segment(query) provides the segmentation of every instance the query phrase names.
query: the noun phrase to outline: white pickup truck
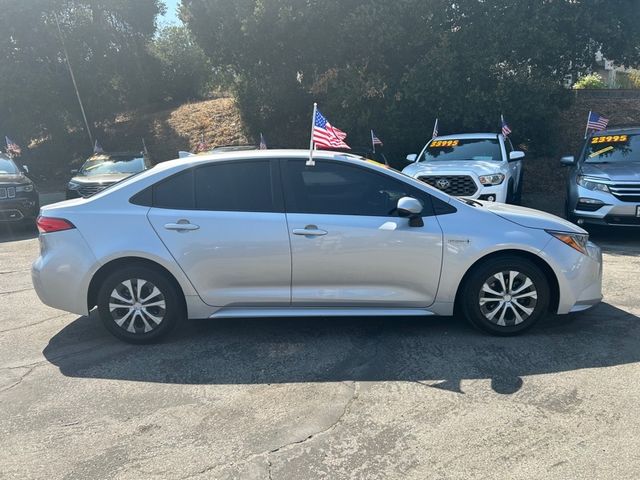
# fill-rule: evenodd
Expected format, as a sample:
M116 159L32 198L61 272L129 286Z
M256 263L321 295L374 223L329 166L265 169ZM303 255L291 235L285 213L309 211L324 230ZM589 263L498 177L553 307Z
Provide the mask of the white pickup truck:
M523 181L523 172L522 161L525 156L524 152L515 150L510 140L501 134L489 133L475 133L437 137L429 141L420 154L407 156L407 160L413 162L402 171L407 175L420 180L450 195L488 201L519 204L521 200Z

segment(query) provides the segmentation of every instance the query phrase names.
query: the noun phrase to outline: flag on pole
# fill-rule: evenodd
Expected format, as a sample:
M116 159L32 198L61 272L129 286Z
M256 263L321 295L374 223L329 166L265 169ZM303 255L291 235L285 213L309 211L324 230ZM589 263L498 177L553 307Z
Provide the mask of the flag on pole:
M94 145L93 152L95 155L100 154L104 153L104 151L96 138Z
M20 156L22 152L20 146L9 138L10 137L5 136L6 146L6 152L11 156Z
M266 150L268 149L266 141L262 133L260 133L260 142L259 149L262 150Z
M587 125L587 130L600 131L605 130L607 127L610 120L596 113L591 111L589 114Z
M347 137L346 133L337 128L332 126L316 107L315 110L312 137L312 142L317 147L351 149L344 141Z
M501 115L501 127L502 133L504 137L508 137L512 132L511 128L509 126L506 122L503 115Z
M373 130L371 130L371 138L373 150L375 153L375 149L376 145L378 145L383 146L383 142L376 136Z
M436 118L433 131L432 138L434 138L438 137L439 133L438 124L438 118Z

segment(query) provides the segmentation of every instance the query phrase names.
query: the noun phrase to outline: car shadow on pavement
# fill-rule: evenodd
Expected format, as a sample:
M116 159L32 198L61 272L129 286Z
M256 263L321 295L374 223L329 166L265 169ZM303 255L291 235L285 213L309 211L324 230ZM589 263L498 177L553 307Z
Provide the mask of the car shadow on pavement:
M199 320L185 321L164 344L145 346L133 346L122 343L109 335L94 315L77 319L52 338L43 353L65 375L70 377L184 384L263 384L309 382L366 381L409 381L461 393L461 381L473 379L490 379L493 390L503 394L515 393L522 387L526 376L629 364L640 361L640 318L607 304L603 304L588 312L564 317L552 316L523 337L500 338L483 335L469 327L463 320L447 318L334 318Z

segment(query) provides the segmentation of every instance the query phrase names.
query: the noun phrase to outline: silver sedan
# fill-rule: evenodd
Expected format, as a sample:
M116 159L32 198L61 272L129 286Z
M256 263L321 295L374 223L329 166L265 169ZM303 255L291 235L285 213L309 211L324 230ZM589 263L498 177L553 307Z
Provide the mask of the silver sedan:
M42 301L53 307L85 316L95 307L106 328L118 338L132 343L156 342L184 318L213 318L307 316L449 316L458 311L479 329L501 336L521 333L550 312L562 314L584 310L601 301L602 256L599 248L588 241L586 231L557 217L521 207L454 198L419 181L359 157L339 153L317 152L314 166L307 163L307 151L271 150L221 153L166 162L111 187L90 198L71 200L42 208L39 220L41 253L31 268L34 285Z

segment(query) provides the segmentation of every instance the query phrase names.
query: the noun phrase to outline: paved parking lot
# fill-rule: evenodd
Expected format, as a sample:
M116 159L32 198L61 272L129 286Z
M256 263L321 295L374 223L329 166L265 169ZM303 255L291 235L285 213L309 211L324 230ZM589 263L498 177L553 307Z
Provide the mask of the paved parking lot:
M0 478L15 479L227 479L343 479L477 479L481 478L640 479L640 299L637 293L640 268L640 233L612 232L594 236L606 248L605 303L588 313L562 318L552 317L523 338L501 339L481 335L456 319L289 319L186 322L166 344L142 347L127 346L110 337L95 318L79 318L41 305L32 289L28 270L39 246L32 232L2 231L0 240Z

